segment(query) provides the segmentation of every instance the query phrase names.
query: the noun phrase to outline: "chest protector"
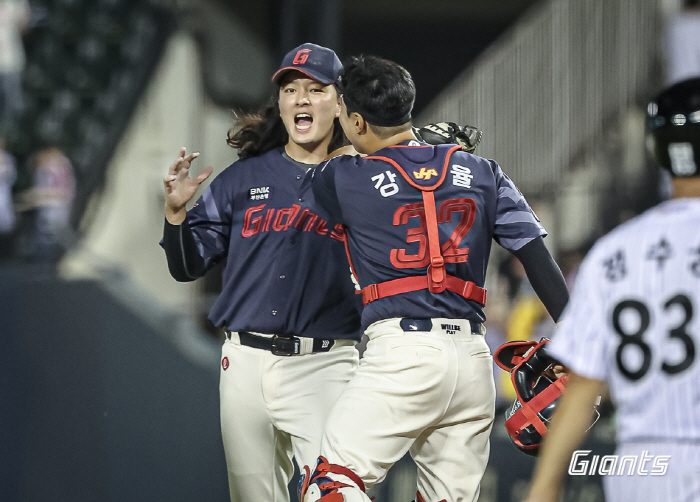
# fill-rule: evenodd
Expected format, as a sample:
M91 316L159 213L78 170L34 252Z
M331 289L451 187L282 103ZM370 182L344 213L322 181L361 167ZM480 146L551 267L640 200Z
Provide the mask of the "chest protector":
M432 166L414 168L417 162L407 159L414 169L410 172L395 160L387 156L367 156L365 160L380 160L388 163L398 171L411 186L419 190L422 194L427 231L428 248L430 259L426 275L404 277L367 286L360 291L365 305L378 299L403 293L427 289L432 293L441 293L446 290L458 294L466 299L484 305L486 300L486 290L473 283L448 274L445 270L445 260L441 253L441 246L439 241L438 224L434 193L444 182L448 170L450 158L455 151L461 151L461 147L456 145L424 146L412 146L396 145L390 148L401 155L398 149L417 150L427 148L436 150L438 159L432 158L429 162ZM444 156L444 161L438 165L442 156Z

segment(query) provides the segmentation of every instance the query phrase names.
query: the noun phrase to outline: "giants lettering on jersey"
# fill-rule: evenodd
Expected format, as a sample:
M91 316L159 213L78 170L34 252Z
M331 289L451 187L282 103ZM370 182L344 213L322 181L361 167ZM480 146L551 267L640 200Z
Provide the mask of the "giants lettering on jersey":
M300 205L293 204L291 208L282 208L278 209L272 208L265 209L266 204L248 208L245 214L242 232L242 237L251 237L261 232L276 231L287 231L290 227L307 232L315 231L318 235L328 235L339 242L344 240L345 232L342 225L336 224L333 230L329 232L326 221L306 208L302 209Z

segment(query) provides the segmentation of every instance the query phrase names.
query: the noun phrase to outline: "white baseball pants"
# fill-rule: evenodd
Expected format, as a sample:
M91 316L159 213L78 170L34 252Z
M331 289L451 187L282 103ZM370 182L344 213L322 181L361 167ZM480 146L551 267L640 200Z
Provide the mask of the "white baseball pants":
M292 456L299 466L314 465L319 454L321 438L327 415L357 367L358 355L354 342L340 341L328 352L294 356L277 356L268 351L240 345L236 333L232 333L231 339L224 342L222 349L222 365L220 373L220 403L222 435L227 463L231 502L265 501L270 502L289 502L288 484L293 474Z
M418 491L426 502L448 502L477 501L479 493L479 485L487 464L489 451L489 437L494 418L495 392L492 357L483 335L473 335L470 323L464 320L432 319L432 331L403 331L399 319L389 319L372 324L366 332L369 340L358 370L336 403L328 418L320 452L330 463L347 467L362 479L367 490L384 479L389 468L409 450L418 468ZM355 485L339 490L347 500L370 500ZM347 477L328 475L332 479L347 482Z

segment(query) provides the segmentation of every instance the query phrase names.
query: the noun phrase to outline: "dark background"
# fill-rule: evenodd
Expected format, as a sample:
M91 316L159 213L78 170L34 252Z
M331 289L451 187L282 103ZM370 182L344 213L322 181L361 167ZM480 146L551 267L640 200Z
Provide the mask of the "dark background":
M435 0L266 0L248 2L219 0L225 6L246 22L249 27L262 36L279 60L292 48L305 42L317 43L334 49L341 59L351 55L368 54L380 56L397 62L405 67L413 76L418 90L415 107L416 115L452 80L462 71L500 35L537 2L533 0Z

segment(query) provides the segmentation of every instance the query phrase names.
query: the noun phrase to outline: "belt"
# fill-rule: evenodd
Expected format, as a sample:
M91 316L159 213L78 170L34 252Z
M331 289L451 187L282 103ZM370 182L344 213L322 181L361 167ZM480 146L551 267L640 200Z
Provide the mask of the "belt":
M429 332L433 330L433 323L431 319L422 319L402 318L400 321L400 326L404 331L409 332L421 331L422 332ZM468 320L473 335L485 335L485 329L482 323L476 323ZM454 334L454 333L460 329L458 327L455 331L449 323L441 323L440 328L447 332Z
M335 344L335 340L278 335L266 336L256 335L248 332L238 331L238 336L241 345L269 351L278 356L286 356L301 355L311 353L329 352ZM311 347L308 347L308 343L301 343L308 340L311 341ZM226 332L227 338L231 338L231 332Z

